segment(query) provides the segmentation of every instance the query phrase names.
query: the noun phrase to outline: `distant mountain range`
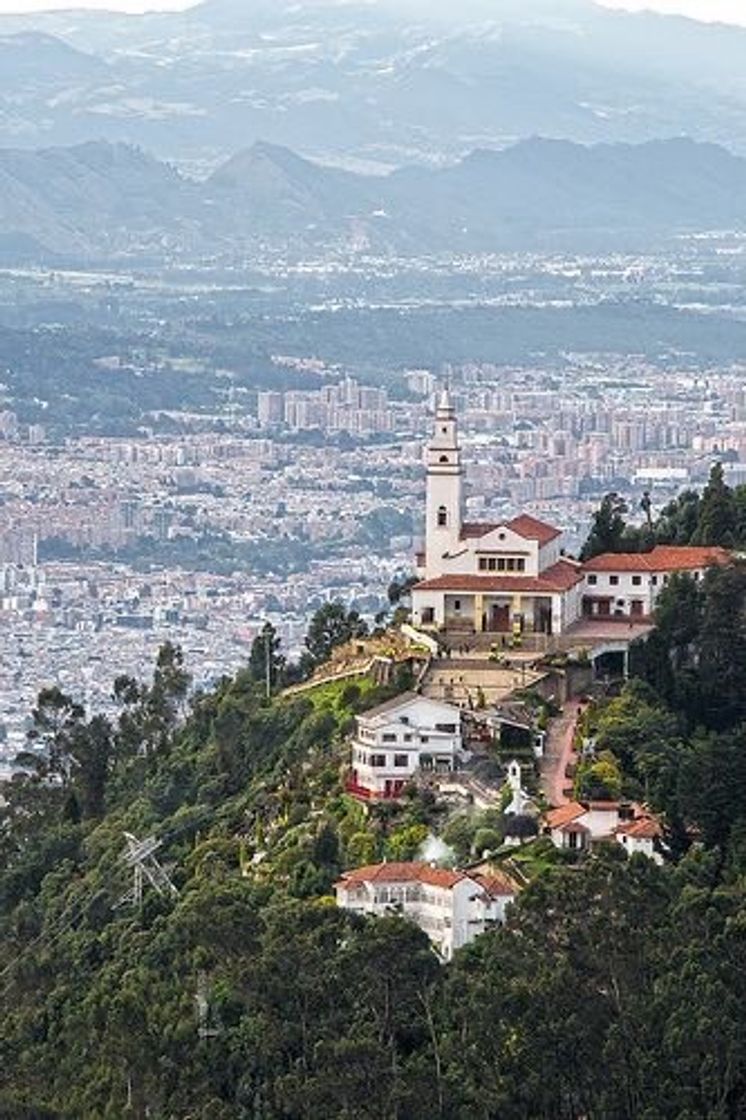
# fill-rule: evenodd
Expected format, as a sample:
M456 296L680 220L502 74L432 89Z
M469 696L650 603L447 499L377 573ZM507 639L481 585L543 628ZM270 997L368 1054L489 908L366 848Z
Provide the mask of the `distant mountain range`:
M0 259L4 261L74 259L153 258L241 255L260 246L408 252L470 252L524 249L634 249L687 232L721 229L746 229L746 161L718 146L679 139L644 143L585 146L563 141L531 139L500 151L478 150L448 168L404 168L385 176L360 175L311 162L283 147L259 142L223 163L208 179L197 181L135 148L101 142L31 152L15 149L0 151Z
M0 145L32 148L102 139L133 144L188 167L213 168L231 152L265 138L316 158L358 169L368 164L387 168L457 159L475 148L500 148L535 134L590 143L617 141L633 143L678 134L725 144L746 155L746 31L670 17L609 11L586 0L318 0L208 0L187 12L136 17L84 11L0 17Z

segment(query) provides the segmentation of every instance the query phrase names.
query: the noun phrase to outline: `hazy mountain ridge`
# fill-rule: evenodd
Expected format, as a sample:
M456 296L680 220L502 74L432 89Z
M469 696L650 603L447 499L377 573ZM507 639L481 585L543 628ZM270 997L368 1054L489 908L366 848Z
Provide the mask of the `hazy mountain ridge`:
M728 144L746 153L746 82L743 77L746 31L667 17L610 12L584 0L532 0L530 6L511 0L476 0L460 5L320 0L300 5L284 0L210 0L188 12L137 17L77 12L0 18L0 61L6 81L0 96L0 143L36 147L42 144L68 145L96 137L137 144L168 158L208 164L263 137L313 156L356 157L392 166L457 157L478 146L499 147L526 135L539 134L587 142L643 140L679 132ZM55 64L38 68L40 34L47 52L59 51Z
M746 161L716 146L678 139L635 145L583 145L533 138L499 152L479 150L446 169L408 168L384 177L359 175L313 163L284 148L262 142L236 154L203 183L189 179L170 166L124 144L90 143L67 149L0 150L0 249L8 259L33 257L35 252L92 258L165 252L179 255L238 252L261 243L418 252L548 248L595 243L611 248L645 245L650 237L667 238L681 232L746 227Z
M11 255L18 238L27 238L50 254L100 256L146 247L151 238L154 244L163 245L165 236L196 215L201 206L197 189L169 166L127 145L90 142L73 148L59 148L29 152L22 150L0 150L0 249Z

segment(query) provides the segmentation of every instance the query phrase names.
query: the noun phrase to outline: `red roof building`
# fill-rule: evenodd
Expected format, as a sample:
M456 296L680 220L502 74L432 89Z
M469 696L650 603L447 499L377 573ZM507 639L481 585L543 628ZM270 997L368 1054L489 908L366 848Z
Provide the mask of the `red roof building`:
M605 572L633 572L666 573L700 571L714 565L724 565L730 561L730 553L718 547L666 546L661 545L646 553L605 553L586 562L583 566L584 573Z
M469 943L486 930L504 921L507 907L518 894L520 887L502 869L491 869L487 872L449 870L424 862L391 862L358 868L344 873L334 887L338 905L354 912L380 917L390 914L402 914L422 928L444 960L450 960L455 950Z
M630 856L640 852L658 863L662 862L661 843L663 832L659 821L642 806L636 804L623 806L617 802L585 802L571 801L547 812L544 816L544 829L556 847L577 851L588 851L597 843L615 841L623 846Z
M426 536L424 553L418 557L418 572L422 580L412 590L413 622L417 628L471 634L490 632L516 639L524 634L561 635L584 618L647 623L652 616L658 594L673 573L686 572L699 579L710 565L729 562L725 549L660 546L645 554L605 554L581 565L563 555L561 530L526 513L502 522L468 522L464 519L463 466L456 414L448 393L443 394L436 413L433 434L427 448Z
M650 619L653 615L657 599L671 577L677 574L686 574L697 580L702 578L709 567L725 565L731 561L730 553L719 547L658 546L648 553L606 553L593 558L583 565L584 586L583 595L583 614L589 618L614 618L624 620Z

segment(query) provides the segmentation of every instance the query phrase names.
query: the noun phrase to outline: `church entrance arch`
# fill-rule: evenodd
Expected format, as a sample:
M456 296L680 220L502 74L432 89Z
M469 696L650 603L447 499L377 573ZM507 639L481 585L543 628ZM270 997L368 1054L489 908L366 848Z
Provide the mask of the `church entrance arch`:
M535 604L534 612L535 618L535 629L540 633L551 635L553 631L553 618L552 603L551 599L538 599Z
M493 604L490 609L489 620L489 627L490 631L500 633L507 633L511 630L510 605Z

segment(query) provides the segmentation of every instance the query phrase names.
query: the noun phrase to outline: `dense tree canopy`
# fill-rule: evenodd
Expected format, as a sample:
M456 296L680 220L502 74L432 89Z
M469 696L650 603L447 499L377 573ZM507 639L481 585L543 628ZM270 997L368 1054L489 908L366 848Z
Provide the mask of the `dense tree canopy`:
M746 545L746 486L730 487L725 482L722 465L717 463L712 466L708 483L701 495L693 490L684 491L655 517L650 493L645 493L640 505L645 515L644 525L628 525L629 505L621 495L614 493L606 494L594 516L590 533L582 551L582 559L587 560L606 552L646 552L658 544L719 546L729 548Z
M658 635L637 653L637 678L618 696L588 708L582 732L592 746L587 781L619 782L621 795L645 799L664 819L667 860L661 868L616 846L570 863L546 839L534 841L536 874L502 928L488 933L444 967L423 933L396 915L372 922L338 910L328 896L339 870L378 859L413 858L430 831L444 832L444 810L430 797L412 792L400 805L363 808L342 793L340 772L345 736L355 713L392 695L369 682L320 686L300 698L264 696L252 666L210 694L191 697L178 650L164 649L151 682L116 681L120 717L109 726L57 692L39 697L30 752L38 763L9 787L0 815L0 1116L30 1120L190 1120L684 1120L736 1120L746 1113L746 975L746 711L737 686L746 667L743 626L746 576L738 564L703 581L673 581L661 600ZM141 909L123 903L132 876L122 858L125 832L160 839L159 855L179 892L173 897L146 888ZM498 810L451 816L444 836L462 856L500 843L504 822Z
M628 512L628 505L618 493L610 493L604 497L598 510L594 516L590 535L582 552L582 560L588 560L597 555L609 552L638 551L637 541L629 536L625 518Z
M340 601L333 601L325 604L316 612L311 621L306 639L306 647L309 655L316 664L326 661L336 647L344 644L354 638L366 636L368 632L367 625L356 610L348 611Z
M727 728L746 720L746 563L735 562L725 567L710 569L701 582L684 573L672 578L662 593L657 604L655 633L633 650L633 664L638 675L647 680L659 696L692 727L699 725L718 730Z

